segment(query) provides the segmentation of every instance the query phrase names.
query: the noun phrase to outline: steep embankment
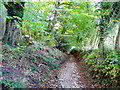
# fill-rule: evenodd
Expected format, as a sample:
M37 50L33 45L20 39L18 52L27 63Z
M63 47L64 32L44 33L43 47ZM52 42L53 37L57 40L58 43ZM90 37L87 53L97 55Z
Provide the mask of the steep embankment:
M42 88L55 88L59 87L59 84L57 76L58 74L57 75L59 65L65 61L68 57L68 56L55 48L40 45L36 46L32 46L28 47L29 46L23 46L14 48L7 45L3 45L3 58L2 63L0 63L2 67L2 76L0 76L0 82L3 86L1 87L6 88Z

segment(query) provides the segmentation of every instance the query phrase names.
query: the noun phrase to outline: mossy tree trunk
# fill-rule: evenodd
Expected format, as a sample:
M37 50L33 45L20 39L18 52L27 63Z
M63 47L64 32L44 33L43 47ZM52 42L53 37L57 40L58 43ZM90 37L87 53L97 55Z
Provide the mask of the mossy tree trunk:
M6 21L5 23L6 11L4 6L0 1L0 42L1 42L5 31L5 27L6 23L5 25Z
M103 57L105 53L104 54L105 49L104 45L105 41L105 39L108 35L109 33L112 29L112 25L113 25L119 21L120 17L120 14L119 11L120 13L120 9L119 5L120 7L120 2L101 2L100 5L100 10L101 14L99 27L100 27L100 30L99 34L100 32L100 37L99 48L102 49L103 53ZM115 45L118 45L117 47L120 45L118 44L119 42L119 31L118 34L116 41L118 41L116 42L117 44Z

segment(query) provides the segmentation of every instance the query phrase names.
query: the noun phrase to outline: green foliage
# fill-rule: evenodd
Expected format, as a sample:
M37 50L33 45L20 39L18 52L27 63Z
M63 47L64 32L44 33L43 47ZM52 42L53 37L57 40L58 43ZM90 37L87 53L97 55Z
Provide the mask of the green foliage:
M58 54L58 51L54 50L55 51L50 51L47 53L49 54L45 55L47 52L44 51L44 50L43 48L44 54L42 51L41 49L40 51L40 47L45 47L43 46L38 47L36 46L35 48L25 47L27 46L22 46L14 48L10 47L12 48L4 46L3 45L4 50L3 48L3 52L5 56L5 60L8 60L9 63L9 59L14 60L24 58L26 57L30 59L30 62L34 63L31 65L32 70L33 69L36 68L36 64L38 64L37 58L39 58L43 59L45 63L53 68L57 68L59 65L55 63L55 61L53 60L57 59L61 59L61 54Z
M1 82L1 84L4 84L5 85L7 89L16 88L26 88L25 84L24 86L25 80L20 78L12 79L8 78L4 78Z
M24 6L25 2L2 2L8 11L8 16L13 16L11 17L16 16L17 16L21 18L23 17Z
M40 57L41 58L45 61L43 62L52 67L52 69L58 68L59 65L54 62L54 60L53 56L49 56L45 55L42 53L37 53Z
M120 80L120 57L119 58L120 53L115 52L114 50L109 50L111 49L106 50L105 53L104 57L105 57L107 58L103 58L101 54L103 54L100 52L102 51L98 49L98 50L91 51L93 52L91 53L90 54L87 58L86 61L89 66L89 70L90 70L93 76L93 77L97 79L99 84L103 87L116 87L120 86L119 80Z
M91 37L93 36L93 32L95 32L95 25L94 27L95 23L93 22L94 18L94 14L93 13L89 13L87 6L88 3L84 2L80 3L69 2L71 3L66 4L68 3L64 4L64 6L61 4L60 6L63 8L58 9L59 14L57 16L57 22L58 20L61 24L61 27L56 30L57 31L61 29L61 32L64 31L64 35L63 34L64 40L65 38L67 42L68 40L68 44L71 46L76 46L77 48L81 48L84 42L89 39L89 35ZM93 8L90 8L90 10L93 10ZM65 9L65 6L69 6L67 7ZM65 34L67 36L64 36ZM89 4L92 6L90 3Z
M63 48L66 47L65 50L66 51L72 46L74 45L75 46L78 48L82 47L82 46L85 40L86 41L90 40L90 37L93 37L93 33L96 29L95 28L95 23L93 22L94 18L94 8L92 4L91 3L83 2L79 3L71 2L63 2L59 5L56 6L56 4L52 2L34 2L30 3L26 3L25 8L25 12L23 20L23 27L22 25L23 30L23 34L27 34L39 41L47 41L47 45L54 46L59 46ZM64 40L66 42L61 42ZM88 7L88 3L89 5L89 10Z
M5 18L9 20L14 20L15 24L16 27L22 29L22 34L31 36L33 38L37 41L41 42L45 42L45 45L52 46L56 47L62 51L69 52L70 47L73 46L75 47L71 53L76 51L82 49L87 46L91 45L87 43L94 43L93 38L97 38L99 33L100 43L102 46L104 43L105 38L110 30L111 30L112 24L113 26L116 21L118 21L120 17L120 12L119 14L120 9L119 4L120 6L120 2L100 2L100 6L98 10L99 12L100 13L96 14L94 5L92 3L84 2L74 2L74 0L70 1L72 2L64 2L64 1L59 4L58 4L54 2L25 2L27 3L21 2L3 2L8 11L8 16ZM97 79L99 84L100 84L104 87L112 86L110 87L116 87L120 86L120 82L119 84L120 78L120 53L113 50L108 49L104 48L93 50L88 56L86 60L85 60L88 65L90 70L93 77ZM26 46L22 46L14 48L12 47L7 46L3 47L3 49L4 59L9 61L8 62L12 61L16 62L16 60L24 60L25 58L29 59L30 65L29 69L33 71L35 71L39 62L38 59L43 60L44 64L50 66L52 70L53 69L58 68L60 64L55 61L56 60L60 60L61 58L61 54L59 54L57 50L53 50L51 51L44 46L39 46L39 45L32 47L33 46L27 47L28 44L32 42L32 40L24 41L23 42ZM21 81L17 79L15 80L8 79L4 78L2 83L6 84L7 86L14 87L18 87L22 86L21 82L19 83L17 82ZM96 24L95 19L96 15L99 20L98 25L100 25L96 28ZM82 52L81 55L82 56L87 53ZM39 83L41 84L44 82L40 81ZM24 18L23 15L23 9L24 11ZM21 24L19 25L22 21L22 26ZM99 31L98 35L96 32L98 32ZM25 8L24 6L25 3Z
M45 30L48 28L46 28L48 24L48 21L47 23L46 18L49 12L49 9L53 8L52 7L48 8L46 7L49 7L49 3L39 2L34 3L36 2L32 3L34 2L30 3L26 3L25 8L24 16L23 21L23 32L26 36L26 34L29 35L38 40L42 39L41 36L43 37L49 33Z
M63 36L64 37L61 36L57 38L56 38L58 42L56 46L56 48L57 48L62 51L65 52L67 52L70 48L70 42Z

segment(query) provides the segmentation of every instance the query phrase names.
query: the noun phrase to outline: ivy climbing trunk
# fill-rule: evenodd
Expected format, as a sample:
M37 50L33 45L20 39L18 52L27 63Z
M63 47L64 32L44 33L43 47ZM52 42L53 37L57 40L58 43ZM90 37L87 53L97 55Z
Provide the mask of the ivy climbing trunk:
M100 48L102 52L102 57L104 57L104 45L105 33L106 28L105 24L104 17L101 16L100 25L100 29L99 34L100 38L98 46L98 48Z
M7 10L7 14L8 18L6 20L6 26L4 35L2 39L3 43L8 44L14 46L12 45L16 45L19 44L21 36L21 31L19 27L23 26L22 25L22 20L24 8L24 4L26 3L23 2L5 2L3 3L5 7Z

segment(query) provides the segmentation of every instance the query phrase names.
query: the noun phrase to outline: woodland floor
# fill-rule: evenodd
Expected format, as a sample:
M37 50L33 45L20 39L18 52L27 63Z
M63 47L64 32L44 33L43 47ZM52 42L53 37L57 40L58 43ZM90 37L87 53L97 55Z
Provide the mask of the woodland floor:
M2 78L6 80L8 80L4 82L9 83L18 83L13 81L16 80L16 78L20 78L20 81L23 81L24 81L25 85L29 88L92 88L90 87L94 88L98 86L93 85L94 81L92 81L92 80L86 71L87 71L87 69L84 60L83 61L80 57L79 60L75 54L71 55L68 55L61 52L58 53L62 53L62 56L60 57L64 58L63 64L60 64L60 67L56 69L51 70L49 66L43 63L43 60L38 58L37 60L39 61L39 65L37 65L36 70L35 68L32 72L29 68L31 64L33 64L28 58L24 57L24 59L15 59L15 62L13 59L5 60L5 58L2 62ZM57 60L56 58L56 63L60 63L61 60ZM44 53L47 53L47 50L43 50ZM48 50L50 51L50 50L54 51L54 48L53 50L49 48ZM42 80L42 82L39 81ZM23 62L25 63L24 65ZM2 86L5 87L7 86ZM25 62L23 61L27 61ZM24 82L21 82L22 83Z

